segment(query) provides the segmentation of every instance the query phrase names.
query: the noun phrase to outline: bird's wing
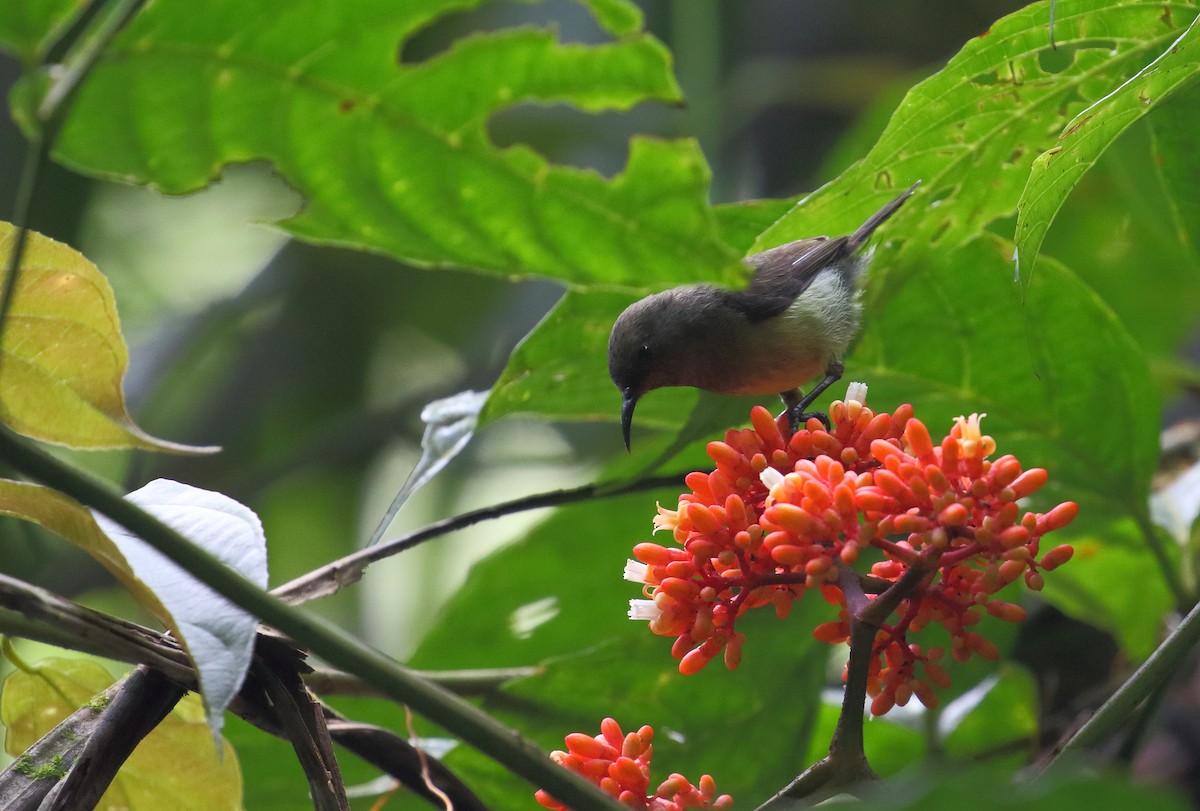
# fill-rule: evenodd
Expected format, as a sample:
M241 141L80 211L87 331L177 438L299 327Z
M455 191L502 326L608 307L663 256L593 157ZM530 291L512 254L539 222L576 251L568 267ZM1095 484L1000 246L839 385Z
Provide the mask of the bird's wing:
M820 270L848 255L848 237L844 236L833 238L822 236L798 240L748 257L746 261L756 271L746 290L728 291L726 298L729 304L740 311L751 321L759 321L779 315L786 311L795 299L808 288Z

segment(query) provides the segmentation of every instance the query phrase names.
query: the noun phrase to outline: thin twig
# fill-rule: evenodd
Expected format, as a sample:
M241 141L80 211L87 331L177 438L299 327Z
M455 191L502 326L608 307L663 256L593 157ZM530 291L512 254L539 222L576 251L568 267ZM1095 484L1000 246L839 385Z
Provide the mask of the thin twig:
M335 593L342 587L359 581L368 565L454 531L485 521L524 511L568 504L590 499L608 498L682 483L685 473L678 473L638 480L618 485L593 483L574 488L541 493L516 499L489 507L468 512L439 521L399 538L359 550L301 576L272 590L270 594L294 605Z

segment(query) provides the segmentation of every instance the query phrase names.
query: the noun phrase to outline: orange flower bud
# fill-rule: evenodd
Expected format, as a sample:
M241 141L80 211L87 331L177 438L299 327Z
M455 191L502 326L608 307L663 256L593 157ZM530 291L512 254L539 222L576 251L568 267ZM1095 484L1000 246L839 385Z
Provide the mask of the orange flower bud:
M951 679L948 673L939 665L933 662L927 661L925 664L925 672L930 681L937 686L943 689L948 689L951 685Z
M735 468L739 467L742 461L742 455L732 447L724 442L716 441L707 443L706 450L708 454L718 466L724 466L730 468Z
M1041 568L1046 571L1052 571L1070 560L1074 553L1073 547L1068 544L1063 544L1052 549L1048 552L1044 554L1040 562Z
M808 550L804 547L791 544L780 544L771 549L771 556L774 561L784 566L795 566L804 563L808 554Z
M697 673L705 667L711 659L711 656L703 652L702 648L695 648L684 655L680 661L679 672L684 675L689 675Z
M635 557L640 561L649 565L660 566L664 566L672 562L675 559L670 550L657 544L651 543L641 543L634 546L632 550Z
M619 752L604 742L583 733L571 733L565 737L565 743L569 752L585 758L606 758L613 760L619 756Z
M689 503L684 509L687 519L696 531L707 534L712 534L723 528L711 509L699 503Z
M858 510L866 512L887 512L898 508L896 500L879 489L872 486L858 489L854 494L854 505Z
M890 692L884 691L875 697L871 703L870 708L871 714L875 716L882 716L891 710L895 704L894 696Z
M786 446L775 419L765 407L755 405L750 414L751 424L761 438L767 449L773 450L782 448Z
M765 511L764 518L767 522L800 536L808 535L813 530L815 522L810 515L797 505L786 503L778 503L773 505Z
M624 790L644 794L649 785L649 779L635 760L629 757L620 757L608 768L608 775L622 786Z
M932 458L934 447L928 430L922 422L916 419L910 419L904 429L904 436L911 454L922 461L926 461Z
M870 443L869 448L872 456L876 459L881 462L894 455L903 455L901 450L891 443L881 439L876 439Z
M1016 623L1024 621L1026 617L1026 610L1021 606L1008 602L992 600L986 604L986 609L989 614L1004 621L1012 623Z
M951 527L959 527L965 525L969 517L969 513L966 507L960 503L956 502L943 509L938 517L938 522L944 526Z
M1033 468L1023 473L1011 483L1011 489L1017 498L1022 498L1032 494L1045 485L1048 480L1048 472L1040 468Z
M1008 550L1023 546L1029 542L1030 538L1030 532L1021 525L1015 525L1007 528L1001 532L997 539L1000 546L1005 549Z
M935 709L938 705L938 700L929 685L924 682L918 681L913 681L912 686L913 690L923 705L929 709Z
M1078 515L1078 505L1074 502L1064 502L1055 507L1047 513L1040 517L1037 523L1037 532L1041 534L1061 528L1069 524Z
M995 660L999 658L999 650L995 644L980 634L975 632L969 632L966 636L967 642L971 649L975 651L981 657L988 660Z
M831 644L835 644L843 642L848 638L848 629L842 622L829 622L818 625L813 631L813 636L819 641Z

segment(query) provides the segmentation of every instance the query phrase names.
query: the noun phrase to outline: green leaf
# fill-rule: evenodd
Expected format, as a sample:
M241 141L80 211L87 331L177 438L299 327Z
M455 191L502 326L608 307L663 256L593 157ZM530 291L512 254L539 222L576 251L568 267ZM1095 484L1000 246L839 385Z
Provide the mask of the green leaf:
M1112 633L1123 651L1134 661L1144 660L1160 642L1163 631L1163 620L1172 610L1174 602L1153 558L1142 550L1115 545L1107 536L1072 539L1075 553L1070 562L1045 577L1044 597L1066 613Z
M321 7L222 0L197 5L185 0L149 4L105 52L80 91L55 146L57 159L84 171L180 193L203 187L228 163L267 160L308 201L302 213L282 225L304 239L382 252L421 264L453 264L513 276L541 274L577 283L600 282L647 289L681 278L739 279L743 270L721 238L706 198L710 175L695 142L634 139L624 172L609 180L591 171L550 164L526 145L499 148L489 139L488 122L493 113L525 103L573 105L587 111L625 110L642 101L679 101L667 50L647 34L630 32L617 41L595 45L561 44L549 29L522 28L464 37L422 63L397 61L407 41L445 13L478 5L480 0L427 1L351 0ZM627 33L635 19L628 3L609 1L593 4L604 24ZM36 87L25 81L14 98L14 109L24 108Z
M1188 10L1192 19L1186 30L1145 67L1110 93L1075 116L1059 137L1058 144L1036 158L1019 204L1015 239L1026 278L1032 274L1046 231L1073 188L1109 145L1130 125L1190 85L1200 70L1200 37L1196 29L1199 18L1194 7ZM1174 37L1172 4L1162 4L1160 21Z
M1200 146L1195 137L1200 128L1200 88L1191 87L1180 92L1176 102L1156 111L1149 119L1153 129L1156 164L1164 184L1170 193L1166 196L1172 207L1174 225L1181 241L1195 251L1200 250L1200 180L1195 169L1200 163Z
M868 293L871 310L888 300L905 276L920 272L929 251L950 252L977 236L985 226L1014 212L1035 156L1051 147L1071 116L1136 73L1180 34L1170 21L1195 17L1195 3L1164 3L1154 0L1114 3L1095 0L1066 0L1058 5L1057 50L1051 49L1046 32L1048 4L1037 2L996 22L986 33L968 42L940 71L911 89L871 151L832 183L813 194L761 236L755 248L765 249L802 236L847 233L899 190L920 178L923 189L880 230L883 240L903 239L902 255L890 266L876 261Z
M209 452L214 449L187 446L150 437L137 426L127 412L121 385L129 361L111 288L102 273L82 255L67 246L35 233L29 233L0 351L4 352L0 380L0 416L12 429L33 438L77 448L99 449L128 447L178 452ZM16 228L0 221L0 256L6 260L12 249Z
M982 682L944 708L939 717L939 726L947 729L943 742L946 753L962 761L989 755L1004 747L1018 760L1012 764L1018 768L1035 749L1038 726L1038 699L1036 686L1027 671L1019 667L1003 666ZM1012 747L1021 741L1027 744L1024 751Z
M88 0L5 0L4 14L0 14L0 48L12 51L22 62L32 66L42 60L50 47L88 4Z
M1190 244L1181 240L1171 187L1160 172L1159 159L1154 153L1150 129L1151 117L1128 129L1104 154L1071 195L1071 204L1061 209L1041 251L1075 269L1110 306L1151 361L1152 368L1178 356L1181 347L1195 329L1200 291L1200 262ZM1186 98L1160 108L1153 119L1184 111ZM1155 371L1164 399L1174 393L1163 385L1164 377Z
M140 742L96 807L102 811L146 811L170 807L182 811L242 808L242 778L237 756L229 743L222 740L220 752L214 749L198 695L186 695L157 727ZM27 671L17 669L4 680L0 696L0 715L7 729L5 749L12 756L20 755L48 731L111 685L114 679L101 665L86 659L51 659L41 661Z
M643 16L640 8L630 0L582 0L589 8L602 26L611 33L617 36L622 36L635 34L641 29L643 22Z
M858 349L849 359L847 377L870 384L869 402L877 409L890 410L907 398L917 405L917 416L940 438L958 413L987 412L984 430L996 438L999 454L1014 452L1026 468L1044 466L1050 470L1050 485L1040 495L1045 499L1072 498L1097 515L1147 515L1150 480L1158 456L1158 408L1145 358L1108 307L1064 266L1046 260L1026 291L1013 280L1010 243L997 237L984 237L953 253L930 256L921 273L909 277L883 312L869 322Z

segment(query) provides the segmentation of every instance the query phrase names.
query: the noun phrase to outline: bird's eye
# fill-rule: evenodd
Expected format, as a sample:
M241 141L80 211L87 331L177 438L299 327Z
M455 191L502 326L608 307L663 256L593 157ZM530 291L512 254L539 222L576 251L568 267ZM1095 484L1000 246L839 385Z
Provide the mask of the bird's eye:
M643 343L638 348L638 355L643 358L648 357L652 351L650 345Z

